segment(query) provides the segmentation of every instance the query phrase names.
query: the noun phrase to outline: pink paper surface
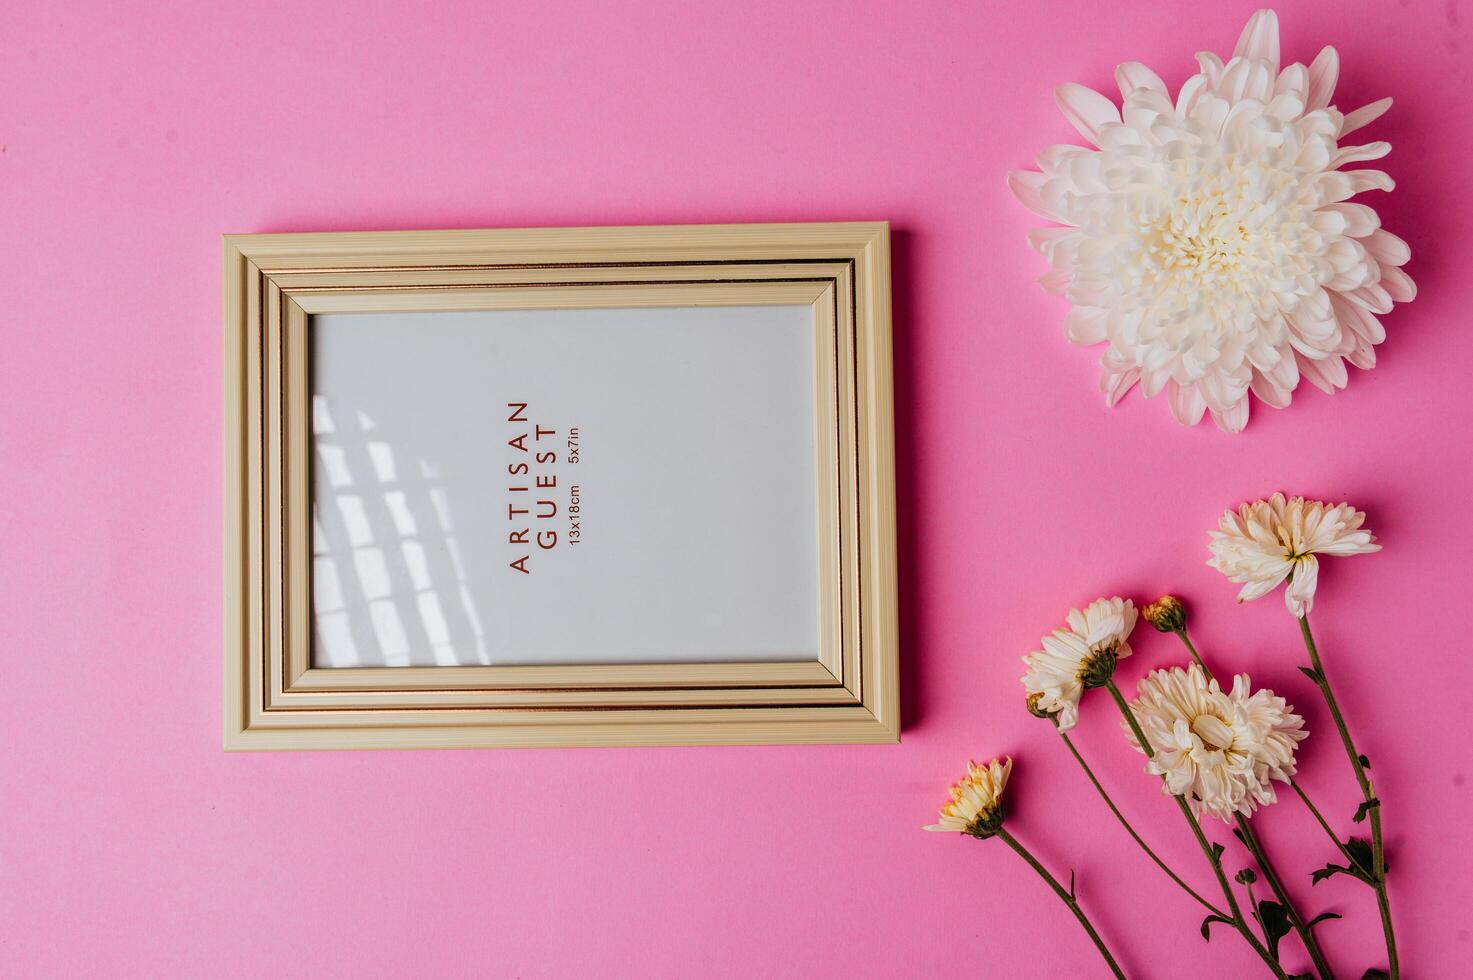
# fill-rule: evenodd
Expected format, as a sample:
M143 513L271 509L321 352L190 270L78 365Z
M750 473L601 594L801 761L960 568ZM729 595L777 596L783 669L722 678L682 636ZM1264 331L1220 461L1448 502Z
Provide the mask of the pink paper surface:
M1064 342L1064 305L1034 285L1045 265L1023 242L1033 219L1006 194L1004 173L1073 133L1054 108L1051 89L1067 79L1107 89L1117 61L1142 59L1176 87L1202 47L1227 55L1253 4L1043 2L982 4L722 3L57 3L0 7L0 502L0 972L8 976L1066 976L1103 974L1093 949L1054 896L1000 843L921 833L969 756L1014 755L1011 829L1062 875L1075 870L1083 899L1133 977L1257 976L1258 962L1226 931L1203 945L1199 912L1133 848L1045 725L1022 712L1019 657L1073 605L1116 592L1145 600L1169 588L1187 597L1207 656L1285 694L1309 718L1303 780L1345 832L1357 795L1279 596L1237 608L1232 587L1204 565L1206 532L1224 507L1280 488L1359 504L1386 548L1380 555L1326 561L1315 612L1322 648L1386 803L1393 904L1408 977L1463 976L1469 954L1468 643L1457 625L1469 597L1470 356L1468 49L1458 0L1282 4L1285 59L1306 60L1331 41L1344 56L1338 104L1350 109L1389 93L1398 105L1366 135L1397 146L1386 165L1401 187L1372 203L1411 246L1420 299L1389 317L1380 366L1332 398L1305 386L1289 411L1256 410L1245 435L1179 427L1159 400L1103 407L1093 352ZM905 742L888 747L232 754L220 751L220 236L221 232L888 218L894 225ZM1309 887L1330 846L1292 797L1255 820L1307 910L1345 913L1321 933L1342 976L1383 962L1371 891L1344 878ZM1108 705L1092 695L1077 738L1123 807L1199 889L1212 882L1179 819L1125 744ZM1149 667L1182 661L1174 640L1144 631L1120 674L1128 690Z

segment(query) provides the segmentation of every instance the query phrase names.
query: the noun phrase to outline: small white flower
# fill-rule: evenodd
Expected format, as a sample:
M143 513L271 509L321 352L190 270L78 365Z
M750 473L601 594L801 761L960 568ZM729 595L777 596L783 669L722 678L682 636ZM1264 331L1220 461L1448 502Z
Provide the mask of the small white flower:
M1041 639L1043 648L1022 658L1028 670L1021 679L1029 696L1030 709L1054 716L1059 731L1066 731L1077 725L1079 701L1085 688L1102 686L1111 676L1116 662L1132 654L1127 640L1136 623L1137 613L1131 600L1114 597L1094 601L1085 610L1071 609L1064 627Z
M1303 378L1330 394L1347 384L1346 363L1369 370L1386 333L1377 318L1415 296L1415 285L1402 269L1411 255L1406 242L1385 230L1372 207L1347 200L1366 191L1391 191L1394 182L1383 170L1339 168L1383 157L1392 149L1386 141L1347 146L1347 136L1381 116L1392 102L1386 98L1347 114L1331 104L1339 73L1338 53L1326 46L1310 65L1280 65L1278 20L1270 9L1252 16L1227 64L1209 51L1197 54L1200 71L1186 81L1173 101L1160 76L1139 62L1125 62L1115 70L1123 105L1079 84L1061 85L1055 97L1066 118L1093 146L1050 146L1037 157L1039 171L1014 171L1008 181L1020 202L1060 226L1035 229L1029 240L1052 266L1040 283L1073 304L1064 325L1068 341L1082 346L1106 342L1101 386L1111 406L1138 383L1148 398L1165 390L1172 412L1182 424L1195 425L1208 410L1222 429L1239 432L1249 420L1249 391L1268 406L1285 408Z
M1219 530L1210 532L1208 564L1236 583L1245 583L1238 596L1239 602L1258 598L1273 590L1287 578L1286 604L1296 619L1309 613L1317 582L1318 554L1345 556L1380 551L1371 532L1361 529L1366 515L1344 502L1337 505L1274 493L1268 500L1257 500L1223 514Z
M1155 670L1141 681L1131 709L1156 754L1147 761L1146 771L1163 777L1163 793L1184 796L1196 814L1209 813L1231 823L1236 813L1251 815L1256 807L1277 801L1271 780L1287 781L1296 771L1294 756L1298 742L1307 737L1302 720L1282 698L1265 689L1251 693L1248 675L1236 675L1230 692L1222 693L1216 679L1209 681L1195 664L1189 669ZM1140 745L1127 725L1126 734L1138 750Z
M968 775L949 789L953 801L940 808L938 817L940 823L923 827L927 831L964 833L981 838L992 836L1001 825L1003 818L1002 795L1010 774L1012 761L1008 758L1000 762L995 760L982 767L970 761Z

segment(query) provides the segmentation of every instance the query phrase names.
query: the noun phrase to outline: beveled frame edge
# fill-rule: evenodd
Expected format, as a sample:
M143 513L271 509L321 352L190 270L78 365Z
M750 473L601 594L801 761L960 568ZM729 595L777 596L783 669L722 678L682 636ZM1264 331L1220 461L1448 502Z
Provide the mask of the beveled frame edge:
M881 221L847 223L434 231L224 236L223 243L224 367L224 530L225 748L240 749L854 743L900 741L899 720L890 319L889 226ZM313 728L314 711L298 711L299 728L280 718L268 722L258 704L263 678L250 667L248 628L258 608L247 584L250 538L248 473L261 463L258 448L247 444L247 318L265 315L246 283L251 276L341 271L548 264L728 263L845 258L854 264L850 285L854 324L853 378L857 431L859 611L862 689L856 705L727 706L702 704L656 710L621 708L614 704L550 708L500 711L493 725L448 706L432 722L412 709L361 712L358 725Z
M376 289L354 284L363 274L300 275L280 288L281 356L282 399L289 422L282 427L284 450L267 454L267 484L286 486L287 521L268 520L269 541L281 541L288 576L284 601L289 627L281 645L280 672L273 661L266 693L266 709L552 705L565 704L642 704L653 707L701 702L714 687L731 706L804 701L840 704L858 701L862 672L856 628L840 615L845 602L858 609L858 554L848 547L850 570L841 569L840 546L847 522L858 522L857 512L841 520L840 501L858 498L853 452L840 451L857 429L852 380L838 369L853 347L849 264L827 263L808 267L762 266L760 275L745 267L735 279L679 282L695 266L628 266L578 271L579 278L604 279L572 286L546 284L568 276L567 270L468 270L421 272L417 282ZM310 496L311 438L306 407L309 394L306 358L289 352L306 350L309 312L372 312L398 308L420 311L553 308L668 307L797 303L811 309L815 348L815 418L831 424L817 426L820 628L818 661L487 667L318 668L310 666ZM788 279L796 267L808 275Z

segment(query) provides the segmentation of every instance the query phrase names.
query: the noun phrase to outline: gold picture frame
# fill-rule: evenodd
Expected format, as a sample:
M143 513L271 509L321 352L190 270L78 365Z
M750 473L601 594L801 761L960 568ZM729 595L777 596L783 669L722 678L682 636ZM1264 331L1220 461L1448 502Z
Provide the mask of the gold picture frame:
M891 364L889 229L885 223L794 224L243 235L224 237L224 744L227 749L306 749L898 742L899 719ZM805 304L813 308L818 490L819 657L816 662L325 668L312 666L312 540L308 333L312 316L323 313L765 304Z

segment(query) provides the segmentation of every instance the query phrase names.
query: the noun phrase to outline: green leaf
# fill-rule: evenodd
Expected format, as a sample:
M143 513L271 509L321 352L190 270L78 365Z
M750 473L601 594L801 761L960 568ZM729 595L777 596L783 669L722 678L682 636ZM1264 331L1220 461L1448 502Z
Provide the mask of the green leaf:
M1380 806L1380 801L1374 797L1361 803L1357 809L1353 817L1353 822L1359 823L1364 821L1371 810Z
M1331 863L1322 868L1315 871L1311 874L1312 884L1316 885L1322 881L1340 874L1349 875L1372 885L1370 878L1360 868L1334 864Z
M1259 920L1263 927L1267 946L1274 959L1278 960L1278 948L1280 940L1291 932L1291 927L1288 910L1283 904L1269 900L1263 900L1258 903Z
M1312 667L1302 666L1298 669L1314 683L1319 684L1322 682L1322 675Z
M1215 864L1220 864L1221 857L1225 849L1223 845L1214 841L1211 845L1212 859Z
M1358 756L1358 758L1360 763L1363 768L1367 769L1371 769L1371 763L1369 759L1366 755L1362 754Z
M1233 925L1232 919L1213 914L1205 917L1201 924L1200 930L1203 937L1204 941L1210 941L1210 933L1209 928L1212 923L1221 923L1229 925Z
M1340 914L1333 912L1326 912L1318 915L1306 923L1306 928L1311 929L1317 924L1323 921L1343 918Z
M1362 976L1361 980L1390 980L1390 975L1387 971L1377 968L1372 968L1365 971Z
M1345 842L1346 849L1350 854L1356 869L1362 874L1357 875L1370 884L1374 884L1373 872L1374 866L1374 851L1371 843L1362 838L1352 837ZM1389 873L1389 863L1383 853L1381 864L1382 875Z
M1240 828L1235 827L1232 830L1232 835L1247 847L1248 843Z
M1070 876L1069 894L1071 898L1077 898L1075 887L1076 881L1075 871L1071 868Z
M1244 868L1236 874L1235 879L1238 883L1247 885L1256 882L1257 876L1252 868Z
M1371 845L1365 839L1352 837L1346 841L1345 848L1349 854L1352 862L1348 865L1328 864L1312 873L1312 883L1316 884L1338 874L1350 875L1374 887L1376 882L1373 874L1374 862L1374 853Z

